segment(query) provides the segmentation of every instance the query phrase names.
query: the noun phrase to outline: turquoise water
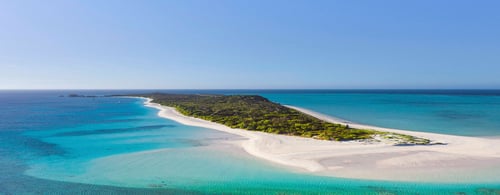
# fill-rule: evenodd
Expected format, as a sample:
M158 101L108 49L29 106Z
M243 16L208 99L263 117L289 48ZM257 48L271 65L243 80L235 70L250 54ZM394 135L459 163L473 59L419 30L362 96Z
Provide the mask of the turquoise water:
M261 93L266 97L272 100L283 104L301 107L332 116L358 123L384 127L446 134L472 136L500 136L500 95L493 93L451 93L442 92L442 93L419 91L421 93L395 93L398 91L389 91L388 93L378 92L377 93L362 91L345 91L341 93L312 92L310 93Z
M143 106L143 100L128 98L76 98L58 97L59 93L68 95L69 91L1 91L0 96L0 183L0 194L25 194L29 193L46 194L102 193L106 194L125 193L131 194L152 193L191 194L369 194L500 194L500 183L441 184L433 183L391 182L348 179L315 176L297 172L251 157L238 150L228 150L232 145L215 146L210 143L214 141L237 139L235 136L207 129L187 126L157 116L157 110ZM328 114L333 108L342 107L342 103L335 103L340 99L345 98L347 102L363 99L361 94L346 99L346 94L335 95L330 94L290 93L262 91L210 91L214 93L259 93L273 100L286 104L300 106ZM78 93L95 94L107 94L126 93L121 91L84 91ZM478 98L485 97L480 102L498 100L489 96L473 97ZM354 118L339 116L349 120L362 122L355 117L363 116L353 114ZM316 102L321 99L325 102L322 106ZM346 113L355 113L355 108Z

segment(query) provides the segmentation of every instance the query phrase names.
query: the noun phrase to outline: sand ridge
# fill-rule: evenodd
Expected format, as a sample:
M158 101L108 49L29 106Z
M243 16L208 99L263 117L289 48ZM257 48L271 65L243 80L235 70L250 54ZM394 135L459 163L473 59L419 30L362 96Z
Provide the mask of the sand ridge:
M437 145L395 146L389 143L379 142L370 142L348 141L343 142L319 140L308 138L273 134L232 128L216 123L183 115L176 111L175 108L159 105L146 98L145 105L159 110L158 116L173 120L185 125L202 127L221 131L241 136L247 139L238 140L238 145L248 153L262 159L294 168L295 170L313 174L340 177L370 179L408 181L462 182L492 182L500 180L500 139L494 138L485 138L458 136L419 132L384 128L352 123L305 109L291 106L288 107L329 122L345 124L346 122L352 127L400 133L429 139L435 142L447 143L443 145Z

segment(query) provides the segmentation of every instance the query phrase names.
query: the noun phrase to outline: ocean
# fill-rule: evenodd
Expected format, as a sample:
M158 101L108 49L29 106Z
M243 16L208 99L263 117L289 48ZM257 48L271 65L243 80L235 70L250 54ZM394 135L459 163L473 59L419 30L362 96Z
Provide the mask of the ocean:
M491 183L442 183L381 181L350 179L318 176L300 172L252 157L239 150L226 150L231 145L213 146L214 141L238 139L234 136L213 130L182 125L174 121L158 117L156 109L143 106L143 100L134 98L100 97L91 98L75 97L59 97L67 94L99 95L128 94L154 92L206 94L258 94L278 103L301 107L353 122L384 127L466 136L500 136L500 91L490 90L82 90L62 90L29 91L16 90L12 91L0 91L0 186L0 194L76 194L81 193L96 194L251 194L500 194L500 181Z

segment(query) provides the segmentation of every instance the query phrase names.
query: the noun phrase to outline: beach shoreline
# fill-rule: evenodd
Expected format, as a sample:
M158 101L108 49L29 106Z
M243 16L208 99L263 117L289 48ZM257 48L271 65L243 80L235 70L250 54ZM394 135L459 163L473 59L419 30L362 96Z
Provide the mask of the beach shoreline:
M178 112L174 108L152 103L152 99L146 98L140 98L145 100L145 106L154 108L159 110L158 115L164 118L170 119L185 125L212 129L238 135L246 139L239 140L236 145L240 147L250 155L302 172L317 175L351 178L383 180L456 183L465 182L494 182L500 180L500 155L500 148L496 147L500 144L500 139L469 137L410 131L363 125L345 121L309 110L292 106L288 107L323 120L334 123L347 124L352 128L369 129L405 134L429 139L434 142L445 143L445 145L435 145L395 146L389 143L377 142L343 141L343 142L319 140L301 137L265 133L240 129L235 129L216 123L183 115Z

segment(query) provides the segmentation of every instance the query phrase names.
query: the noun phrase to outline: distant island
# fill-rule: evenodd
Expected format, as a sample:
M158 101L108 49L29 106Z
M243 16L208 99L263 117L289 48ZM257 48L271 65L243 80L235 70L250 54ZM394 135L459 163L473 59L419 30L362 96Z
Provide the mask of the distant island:
M109 96L105 96L101 95L103 96L92 95L88 95L74 94L68 94L66 97L73 98L91 98L106 97L111 97ZM65 97L64 95L59 95L59 97Z
M254 95L202 95L151 93L153 94L127 95L130 96L149 98L155 103L174 108L182 114L193 117L225 125L232 128L295 136L307 137L317 139L339 141L364 140L372 141L376 140L385 139L394 141L398 145L426 145L431 143L430 140L413 136L389 132L385 132L366 129L361 129L351 128L347 125L330 123L287 107L277 103L272 102L262 96Z

